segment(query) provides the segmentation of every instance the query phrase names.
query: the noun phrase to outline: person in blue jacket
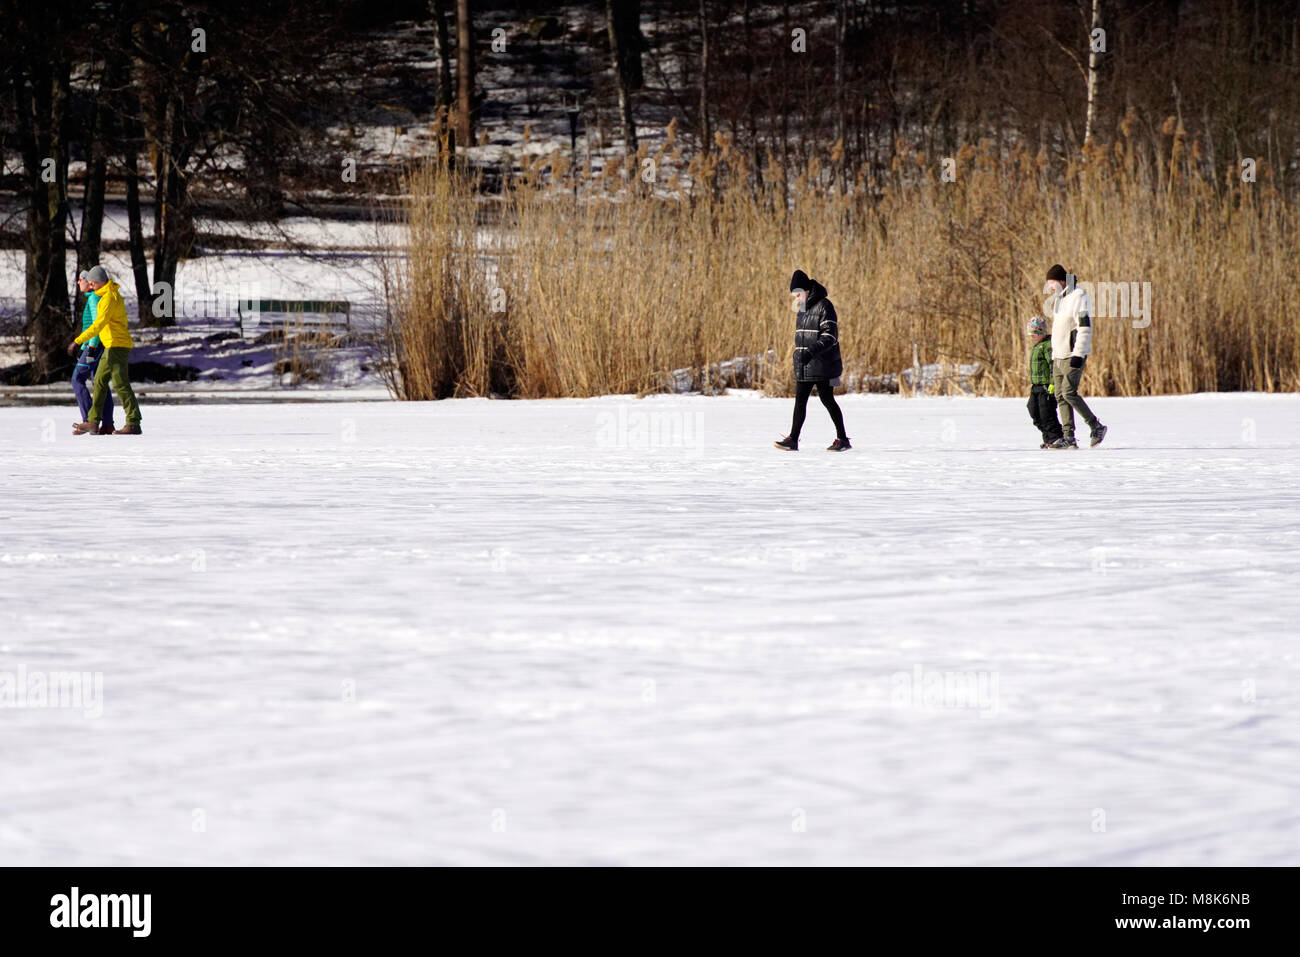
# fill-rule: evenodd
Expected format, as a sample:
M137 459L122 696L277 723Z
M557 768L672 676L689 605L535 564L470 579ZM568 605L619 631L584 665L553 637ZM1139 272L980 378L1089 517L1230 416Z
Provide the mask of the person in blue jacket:
M83 422L92 407L92 397L89 383L93 383L96 372L104 350L97 335L88 341L77 359L71 381ZM77 287L86 297L82 317L81 331L85 331L96 319L99 296L87 282L87 272L83 270L78 276ZM96 434L105 435L113 433L113 398L110 390L106 396L102 419Z

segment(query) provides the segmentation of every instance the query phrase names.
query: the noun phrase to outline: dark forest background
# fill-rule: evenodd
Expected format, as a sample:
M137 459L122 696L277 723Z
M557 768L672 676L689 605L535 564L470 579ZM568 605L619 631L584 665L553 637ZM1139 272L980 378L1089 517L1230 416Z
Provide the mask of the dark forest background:
M199 214L263 220L397 191L410 158L364 156L365 129L428 129L428 155L480 166L488 186L508 179L501 154L487 150L504 130L525 127L566 144L572 109L598 165L661 139L671 122L677 141L696 157L724 149L751 158L744 168L757 191L771 157L790 170L816 163L844 191L896 173L900 156L945 156L980 142L996 158L1026 149L1059 174L1083 149L1119 142L1151 170L1158 190L1177 147L1213 189L1229 190L1245 163L1289 204L1300 181L1300 5L1296 0L957 0L925 3L849 1L759 3L748 0L626 0L565 4L470 0L305 2L301 0L112 3L0 0L1 241L25 249L27 316L35 379L60 369L74 311L68 275L99 260L105 198L120 197L128 210L133 281L143 322L168 322L151 309L158 282L174 282L178 262L193 249ZM339 178L339 157L362 155L357 178Z

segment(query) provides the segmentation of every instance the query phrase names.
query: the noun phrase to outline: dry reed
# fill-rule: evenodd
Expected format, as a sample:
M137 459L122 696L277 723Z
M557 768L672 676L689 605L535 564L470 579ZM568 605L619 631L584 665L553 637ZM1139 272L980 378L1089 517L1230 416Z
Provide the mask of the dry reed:
M671 135L655 155L642 154L598 173L569 168L562 154L527 160L500 196L485 197L472 180L431 163L408 180L409 258L397 281L392 343L396 394L413 399L498 393L532 398L662 390L670 370L774 351L783 361L765 365L759 385L771 392L789 392L793 322L785 284L796 266L825 283L837 308L846 370L855 377L899 371L914 363L979 363L976 389L983 394L1018 395L1027 389L1025 318L1039 310L1045 269L1060 261L1086 282L1150 283L1150 315L1098 319L1087 387L1092 394L1137 395L1223 390L1292 391L1300 384L1300 337L1284 298L1297 271L1295 206L1270 186L1266 167L1255 184L1242 182L1238 170L1206 171L1195 148L1171 126L1160 161L1142 156L1124 140L1086 153L1061 170L1023 149L999 158L987 143L962 149L949 164L899 148L891 169L849 176L817 161L795 174L771 159L757 172L722 137L710 155L683 162Z

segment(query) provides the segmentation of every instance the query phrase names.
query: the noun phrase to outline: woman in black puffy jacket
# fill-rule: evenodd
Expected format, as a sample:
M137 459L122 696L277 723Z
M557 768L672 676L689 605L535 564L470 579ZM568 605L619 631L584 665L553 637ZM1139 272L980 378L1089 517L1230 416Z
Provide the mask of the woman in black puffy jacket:
M789 436L773 444L778 448L797 452L799 436L805 420L808 399L815 385L820 400L835 425L837 437L827 451L843 451L851 448L845 429L842 413L835 400L831 380L842 375L842 363L838 337L837 315L824 286L808 277L802 270L796 270L790 282L792 305L798 314L795 333L794 372L796 391L792 428Z

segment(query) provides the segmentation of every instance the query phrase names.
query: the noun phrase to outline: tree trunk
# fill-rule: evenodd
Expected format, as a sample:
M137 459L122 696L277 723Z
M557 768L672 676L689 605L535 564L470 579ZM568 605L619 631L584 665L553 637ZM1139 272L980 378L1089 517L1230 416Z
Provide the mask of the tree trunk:
M106 155L98 122L94 134L95 138L90 147L83 198L81 234L78 246L78 270L91 267L99 262L105 201L106 181Z
M185 250L187 229L186 194L184 179L173 157L167 155L163 161L169 166L163 200L160 207L161 219L155 246L154 272L150 314L146 318L147 324L159 326L175 326L177 302L176 277L179 259ZM160 299L164 301L164 308L158 308Z
M24 161L24 184L28 199L25 241L27 317L27 332L32 358L31 382L47 381L68 365L64 350L71 339L72 323L67 289L65 235L67 216L67 157L63 134L65 111L70 88L70 63L59 60L30 64L30 85L18 83L18 138Z
M789 115L788 102L789 98L788 83L789 71L780 71L781 81L780 100L781 104L780 123L780 138L781 160L783 171L781 178L782 198L782 216L788 215L789 205L790 158L789 139ZM784 0L782 13L784 42L788 43L791 36L790 0Z
M184 104L195 87L185 85L185 80L193 80L196 74L192 61L168 92L161 118L157 150L154 208L154 271L149 313L142 313L142 320L146 325L175 326L178 301L176 282L179 260L190 251L194 238L194 226L190 208L186 170L190 157L190 146L184 131Z
M744 0L742 7L742 18L744 41L747 53L744 62L746 97L746 106L752 155L752 164L754 173L756 195L761 195L764 187L761 141L756 114L756 101L753 78L754 65L753 46L750 11L750 0Z
M632 94L642 83L640 32L640 0L606 0L607 25L611 52L611 62L615 76L620 115L623 132L625 154L634 154L638 147Z
M457 89L458 95L457 126L458 138L464 149L474 144L473 105L474 73L473 41L470 8L470 0L457 0Z
M150 314L151 295L141 211L139 156L144 146L145 140L138 79L134 77L122 92L119 116L122 160L125 172L125 189L128 224L128 241L131 263L132 279L136 294L137 318L143 322ZM131 38L128 27L124 30L123 43L125 49Z
M169 207L174 176L171 154L173 148L172 133L175 125L177 105L174 97L167 95L158 124L159 128L153 151L155 179L153 201L153 282L147 297L148 309L141 308L141 320L146 325L161 326L174 324L174 317L168 309L160 316L155 306L163 291L157 284L164 279L168 245L171 241L169 231L172 221L172 212Z
M128 218L129 242L134 282L137 296L137 316L143 321L149 314L151 296L147 262L145 254L139 195L139 182L138 161L135 144L131 142L126 149L125 162L127 171L126 182L126 199Z
M112 92L120 84L120 58L110 57L97 92L91 142L89 146L86 179L84 188L81 229L77 252L77 271L97 265L100 258L105 200L107 163L107 140L110 136L113 112L111 102ZM84 305L84 296L78 292L74 309L74 318L80 315Z
M446 0L430 0L430 9L434 20L436 49L439 62L438 90L436 103L438 108L437 137L441 148L447 149L449 164L454 165L456 139L455 130L456 125L452 120L454 105L454 90L451 71L451 44Z
M835 140L842 140L846 134L844 86L844 74L845 46L847 30L848 0L836 0L836 31L834 69L835 123Z
M1100 0L1092 0L1092 9L1091 26L1089 34L1089 53L1087 77L1087 104L1084 139L1085 146L1092 140L1095 124L1098 76L1099 51L1095 50L1091 33L1100 27Z
M170 96L161 111L162 116L153 122L155 137L150 146L151 162L154 172L152 207L153 230L152 235L152 260L154 264L154 281L156 282L165 234L166 195L169 172L167 153L170 147L167 134L171 125L170 121L171 101ZM147 298L148 308L141 307L141 319L144 324L153 325L157 318L153 313L154 297L152 282Z
M711 149L712 141L709 119L708 90L709 38L707 12L707 0L700 0L699 9L699 24L701 40L699 117L700 123L702 150L707 153Z
M839 145L840 154L836 163L836 175L838 187L842 193L845 187L846 143L847 127L845 113L844 77L845 69L845 46L847 34L848 4L849 0L836 0L836 36L834 65L835 127L835 140Z

